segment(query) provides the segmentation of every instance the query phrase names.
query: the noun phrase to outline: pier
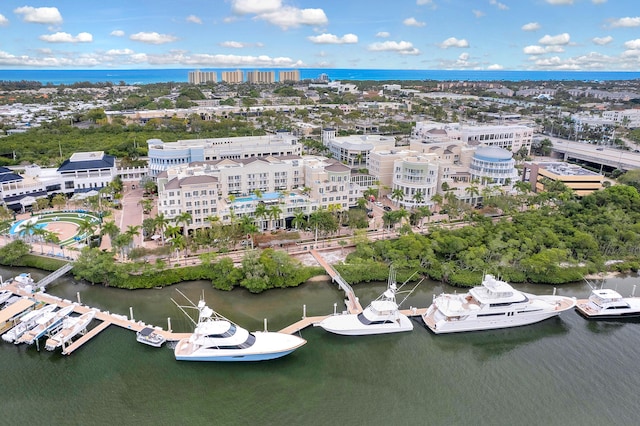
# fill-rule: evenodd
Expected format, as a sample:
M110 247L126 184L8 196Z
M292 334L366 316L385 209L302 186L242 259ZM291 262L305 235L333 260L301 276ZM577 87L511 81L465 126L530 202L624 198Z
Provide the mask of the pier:
M73 268L73 263L67 263L58 269L47 276L40 280L35 284L37 289L44 289L48 285L68 272Z
M328 263L314 248L309 252L327 272L330 276L333 282L336 282L345 293L347 298L345 302L347 309L350 314L356 314L361 313L363 309L351 286L343 279L333 266Z

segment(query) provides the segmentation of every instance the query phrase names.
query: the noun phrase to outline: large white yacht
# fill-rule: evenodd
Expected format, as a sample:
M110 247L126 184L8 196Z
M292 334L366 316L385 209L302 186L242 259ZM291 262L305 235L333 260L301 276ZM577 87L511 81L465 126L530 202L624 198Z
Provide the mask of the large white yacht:
M610 289L593 289L588 299L577 300L576 309L582 316L588 319L617 319L640 318L640 297L631 297L623 298L617 291Z
M25 333L37 325L37 320L45 315L53 312L57 308L57 304L49 304L39 309L35 309L20 317L20 321L18 324L2 335L2 339L7 342L11 343L18 339Z
M63 320L61 329L46 340L45 348L49 351L53 351L57 348L62 347L71 341L71 339L83 330L85 330L89 324L93 319L95 315L95 311L91 310L77 317L68 317Z
M573 298L551 295L538 296L518 291L506 282L497 279L491 275L485 275L481 286L472 288L465 294L444 294L437 296L422 318L426 326L436 334L471 331L495 329L519 326L530 324L550 318L574 307L577 301Z
M313 325L321 327L327 331L335 334L356 336L392 333L408 331L413 330L413 322L405 315L400 312L399 307L413 291L415 287L411 291L399 292L406 282L398 288L395 281L395 271L391 270L390 273L387 288L380 296L369 304L361 313L355 314L344 313L330 316ZM408 293L400 303L397 303L396 296L402 293Z
M296 336L277 332L255 332L251 333L211 309L201 300L196 307L198 314L198 322L193 321L195 325L194 333L188 338L183 339L178 342L174 350L175 359L185 361L258 361L274 359L287 355L305 344L306 340ZM183 307L178 305L181 309L190 307Z

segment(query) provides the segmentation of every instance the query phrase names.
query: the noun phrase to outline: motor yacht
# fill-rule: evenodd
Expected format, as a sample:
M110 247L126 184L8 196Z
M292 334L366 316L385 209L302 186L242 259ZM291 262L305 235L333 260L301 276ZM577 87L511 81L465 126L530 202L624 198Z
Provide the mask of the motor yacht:
M57 348L62 347L71 341L71 339L81 332L86 329L95 316L95 311L91 310L77 317L66 317L63 321L60 330L58 331L46 340L45 348L49 351L53 351Z
M7 342L11 343L15 341L28 331L37 325L37 320L43 316L51 313L57 308L57 304L50 304L38 309L33 310L20 317L19 323L2 335L2 339Z
M588 319L619 319L640 318L640 297L622 297L617 291L610 289L593 289L588 299L582 299L577 301L576 306L576 310L584 317Z
M550 318L574 307L576 303L575 298L552 295L543 295L539 296L518 291L506 282L497 279L492 275L487 275L483 278L482 285L471 289L465 294L443 294L434 298L433 302L422 317L423 321L428 328L436 334L505 328L532 324Z
M47 313L41 317L36 322L36 326L25 333L13 342L16 344L25 343L32 344L50 330L62 322L64 318L70 314L74 310L74 305L70 305L57 311Z
M389 275L387 288L378 298L373 301L361 312L357 314L342 313L329 316L314 325L322 328L329 332L336 334L353 336L368 335L413 331L413 323L407 316L400 312L399 307L418 285L411 290L402 292L400 290L408 281L404 283L398 289L395 279L395 273L392 269ZM399 304L396 300L396 296L403 293L408 293Z
M1 291L0 292L0 305L4 303L9 299L10 299L13 294L11 291L7 290L3 290Z
M296 336L277 332L249 332L211 309L205 304L204 300L200 300L198 304L190 306L198 310L198 322L193 321L196 328L190 337L179 341L174 349L175 359L183 361L225 361L229 362L246 361L259 361L279 358L289 354L305 344L306 340ZM176 304L183 310L191 307Z

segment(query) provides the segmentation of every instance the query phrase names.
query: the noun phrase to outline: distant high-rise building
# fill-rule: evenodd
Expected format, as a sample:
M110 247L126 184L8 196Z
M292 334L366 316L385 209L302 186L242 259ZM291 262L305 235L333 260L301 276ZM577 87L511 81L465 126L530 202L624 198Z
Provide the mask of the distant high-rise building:
M275 82L275 71L260 71L257 70L253 71L247 71L247 82L255 84L270 84Z
M188 82L191 84L199 84L211 82L217 82L217 73L212 71L204 71L196 70L188 72Z
M280 82L291 81L295 82L300 81L300 74L299 70L292 70L290 71L279 71L279 80Z
M231 83L242 83L244 80L243 71L239 70L235 70L237 71L223 71L222 74L222 82Z

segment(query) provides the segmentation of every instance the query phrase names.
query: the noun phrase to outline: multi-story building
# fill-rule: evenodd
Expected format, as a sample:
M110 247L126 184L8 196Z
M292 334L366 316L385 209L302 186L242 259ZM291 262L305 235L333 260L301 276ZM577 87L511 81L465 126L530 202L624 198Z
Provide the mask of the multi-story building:
M431 197L437 193L438 189L439 164L437 160L437 156L433 154L420 154L418 155L410 155L394 161L394 172L391 190L392 195L399 190L402 191L402 197L395 200L397 204L407 207L412 206L429 205Z
M574 191L579 196L589 195L593 192L601 189L604 178L601 174L585 169L577 165L570 164L563 162L526 162L523 169L522 180L529 181L534 192L541 192L545 191L545 182L561 182Z
M247 71L247 82L254 84L271 84L275 82L275 71L260 71L257 70L253 71Z
M242 83L244 80L243 70L237 70L235 71L222 71L221 76L221 81L226 83L237 84Z
M503 148L493 147L478 147L473 155L471 162L470 169L471 180L484 184L494 184L511 187L518 177L518 172L515 166L515 161L511 152Z
M217 82L217 73L213 71L204 71L197 70L188 72L188 80L189 84L200 84L212 82L215 83Z
M370 152L376 149L391 149L395 147L395 137L375 135L354 135L341 137L337 137L334 129L323 129L322 134L322 141L324 145L328 147L333 157L343 163L353 167L364 167L368 162Z
M300 74L299 70L293 70L289 71L279 71L279 81L282 82L288 81L292 82L296 82L300 81Z
M627 110L611 111L604 111L602 114L602 118L610 121L618 125L624 126L628 128L636 128L640 127L640 109L625 109Z
M148 140L149 175L153 177L173 166L187 164L199 161L213 161L223 159L246 159L254 157L279 156L302 155L302 145L298 143L298 138L286 132L280 132L274 135L225 138L179 140L178 141L165 143L159 139L152 139Z
M318 201L319 207L328 209L337 207L338 210L346 210L351 206L355 206L358 199L362 197L362 192L360 186L351 182L351 168L341 163L335 159L329 159L321 157L304 156L304 175L305 187L310 189L310 197Z

